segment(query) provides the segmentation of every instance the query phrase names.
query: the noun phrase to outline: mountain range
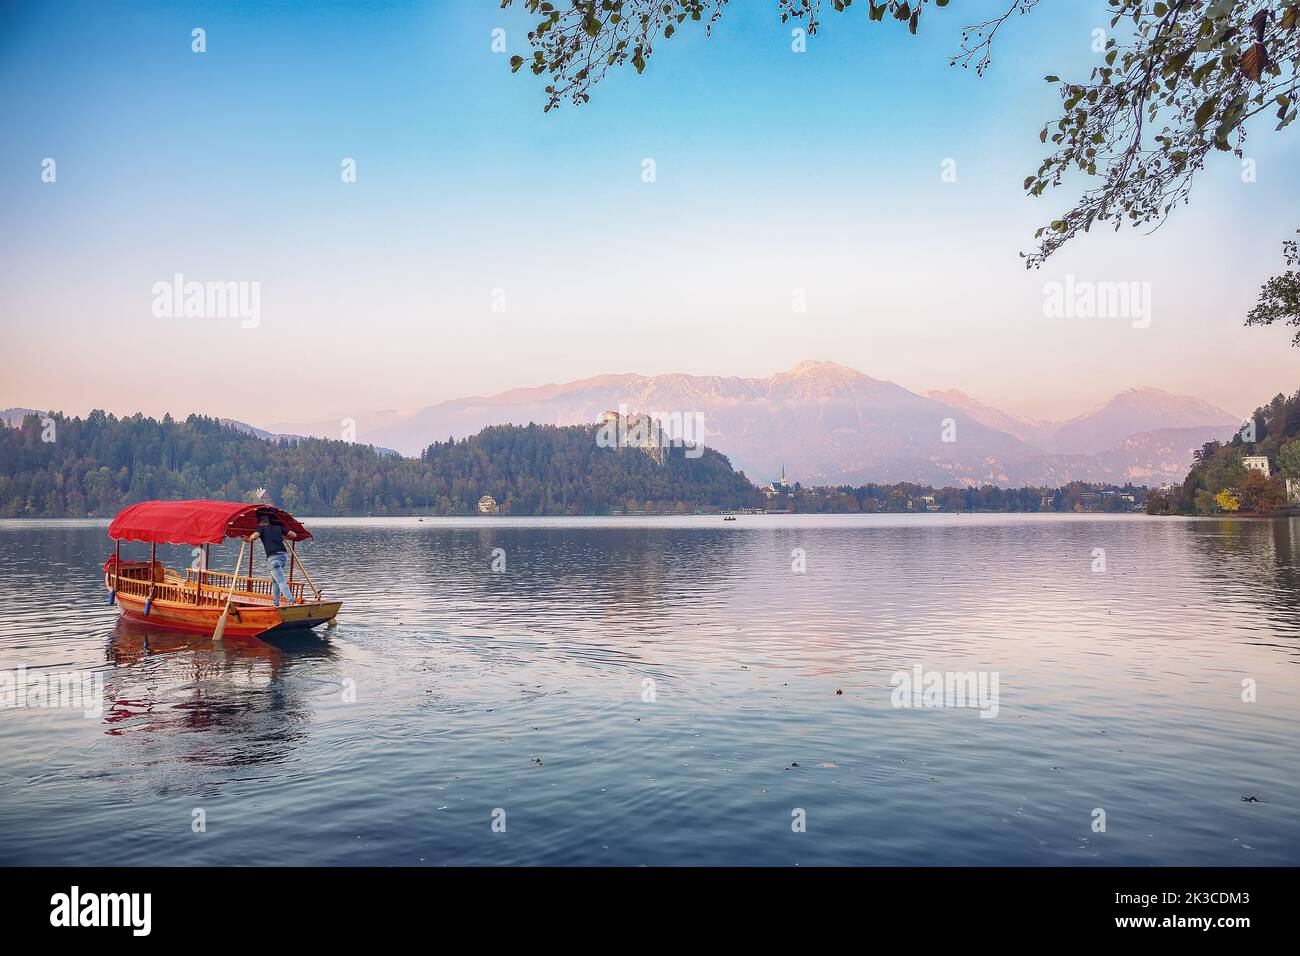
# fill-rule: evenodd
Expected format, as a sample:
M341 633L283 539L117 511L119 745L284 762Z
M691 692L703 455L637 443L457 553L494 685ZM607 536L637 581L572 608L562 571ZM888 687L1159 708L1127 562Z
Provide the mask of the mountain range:
M784 467L790 479L812 484L912 481L935 485L1059 485L1073 480L1154 485L1183 480L1195 450L1210 440L1230 438L1241 418L1196 398L1148 387L1132 388L1065 422L1040 421L1010 414L953 389L920 394L833 362L807 361L769 377L609 374L566 383L513 389L496 395L449 400L409 413L391 411L363 414L355 420L356 440L415 457L433 441L471 436L489 425L535 423L561 425L597 422L606 410L702 416L705 443L723 453L757 483L775 478ZM267 433L340 438L342 422L275 423L265 426Z

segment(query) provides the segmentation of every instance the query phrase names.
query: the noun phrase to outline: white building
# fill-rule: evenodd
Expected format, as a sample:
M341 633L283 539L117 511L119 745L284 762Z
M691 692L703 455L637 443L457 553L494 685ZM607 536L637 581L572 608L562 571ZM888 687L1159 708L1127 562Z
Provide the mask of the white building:
M1244 456L1241 460L1244 467L1248 469L1259 471L1267 478L1271 475L1269 460L1266 456L1250 455L1252 456Z
M781 475L780 479L775 479L771 481L770 486L776 493L788 493L792 490L791 486L787 483L786 478L784 465L782 463Z

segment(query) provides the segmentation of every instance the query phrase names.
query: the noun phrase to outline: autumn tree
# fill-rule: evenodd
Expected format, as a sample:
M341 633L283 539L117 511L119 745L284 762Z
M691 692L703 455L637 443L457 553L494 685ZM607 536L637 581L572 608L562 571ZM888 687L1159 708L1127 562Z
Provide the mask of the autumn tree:
M1283 477L1295 480L1300 480L1300 439L1293 439L1280 447L1277 458L1280 471Z
M1260 471L1250 470L1236 490L1240 503L1241 509L1248 512L1265 513L1276 510L1282 506L1284 499L1282 483L1279 477L1266 478Z
M1215 494L1213 500L1219 509L1229 513L1238 511L1241 506L1241 500L1233 489L1225 488Z

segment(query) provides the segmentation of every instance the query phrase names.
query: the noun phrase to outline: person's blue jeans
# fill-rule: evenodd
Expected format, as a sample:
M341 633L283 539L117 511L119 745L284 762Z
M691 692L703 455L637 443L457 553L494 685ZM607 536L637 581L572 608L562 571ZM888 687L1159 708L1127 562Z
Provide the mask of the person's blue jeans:
M289 556L285 551L267 556L267 563L270 570L272 581L272 597L274 603L279 604L281 593L292 604L293 598L287 580L285 570Z

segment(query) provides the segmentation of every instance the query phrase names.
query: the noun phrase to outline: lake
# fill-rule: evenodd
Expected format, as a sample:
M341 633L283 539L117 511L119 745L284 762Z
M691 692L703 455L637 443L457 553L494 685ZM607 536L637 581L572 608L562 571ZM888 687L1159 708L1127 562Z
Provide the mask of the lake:
M317 536L301 550L316 584L344 602L337 629L268 643L211 640L125 624L106 602L100 566L111 551L104 521L0 521L0 671L83 672L102 678L102 712L30 707L0 709L0 863L36 865L675 864L810 865L1296 865L1300 854L1300 522L1065 515L929 515L581 519L303 519ZM189 565L190 548L159 548L170 567ZM238 548L213 548L213 569L228 570ZM124 556L147 556L147 545L123 545Z

